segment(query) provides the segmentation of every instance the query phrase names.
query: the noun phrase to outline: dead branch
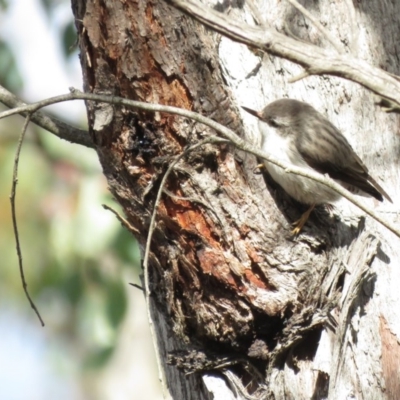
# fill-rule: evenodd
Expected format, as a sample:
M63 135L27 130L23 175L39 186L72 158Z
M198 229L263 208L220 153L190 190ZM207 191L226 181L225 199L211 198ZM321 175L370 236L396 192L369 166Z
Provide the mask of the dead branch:
M236 20L205 6L194 0L164 0L168 3L194 18L206 26L233 40L264 51L272 55L286 59L302 66L306 71L306 75L328 75L340 77L358 83L381 97L390 100L400 108L400 82L388 73L348 54L335 54L312 44L289 37L277 32L271 28L251 26L241 21Z
M31 116L31 121L62 139L66 140L72 143L79 144L89 148L94 148L94 145L88 132L72 126L55 118L37 111L36 113ZM22 107L27 105L16 96L0 85L0 102L11 108ZM21 113L25 117L28 113Z
M16 189L18 181L18 169L21 149L26 132L28 126L31 118L31 114L27 112L27 116L24 123L18 143L17 148L15 155L13 172L12 183L12 187L10 196L12 219L12 221L16 243L16 249L18 258L20 274L23 289L31 307L34 311L39 319L42 326L45 325L43 320L38 310L30 296L28 290L28 286L26 281L24 272L22 254L20 242L19 237L16 213L16 206L15 202L16 196Z
M162 105L129 100L122 97L84 93L74 89L69 94L61 95L46 99L30 105L19 107L0 113L0 119L4 118L11 115L27 112L34 112L43 107L60 102L75 100L88 100L126 106L149 111L170 113L191 119L199 123L209 126L238 148L278 166L284 169L286 173L291 173L306 177L322 184L330 188L335 191L362 210L397 236L400 237L400 228L391 222L381 217L381 215L370 208L364 205L360 199L353 195L339 184L329 178L302 168L298 168L274 158L266 154L255 147L250 143L239 137L236 133L224 126L198 113L176 107Z

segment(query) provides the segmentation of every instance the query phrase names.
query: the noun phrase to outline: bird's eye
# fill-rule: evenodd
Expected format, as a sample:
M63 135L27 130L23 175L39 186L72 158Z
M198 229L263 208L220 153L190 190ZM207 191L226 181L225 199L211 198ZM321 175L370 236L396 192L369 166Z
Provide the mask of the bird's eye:
M275 128L279 127L279 125L275 120L271 118L271 119L268 120L268 124L273 127Z

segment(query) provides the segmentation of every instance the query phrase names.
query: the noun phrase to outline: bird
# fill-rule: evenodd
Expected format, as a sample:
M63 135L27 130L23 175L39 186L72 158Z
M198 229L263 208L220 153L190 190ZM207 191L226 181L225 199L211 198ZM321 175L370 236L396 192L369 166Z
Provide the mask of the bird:
M267 154L296 167L300 167L323 175L327 175L348 190L353 193L375 198L381 202L385 198L392 203L390 196L369 173L368 169L353 149L343 134L325 117L309 104L294 99L284 98L272 102L260 111L256 111L246 107L242 106L245 111L258 118L259 129L261 136L261 148ZM307 210L293 225L292 235L296 235L300 233L316 205L333 203L341 198L340 194L320 183L299 175L288 173L282 168L266 161L264 165L272 178L294 199L309 206Z

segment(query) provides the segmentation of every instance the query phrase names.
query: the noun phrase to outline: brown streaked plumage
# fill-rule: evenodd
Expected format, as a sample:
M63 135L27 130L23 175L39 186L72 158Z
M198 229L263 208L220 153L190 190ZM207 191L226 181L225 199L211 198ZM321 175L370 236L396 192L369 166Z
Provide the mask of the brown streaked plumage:
M259 119L259 127L262 138L261 143L263 151L280 160L296 166L312 170L319 173L328 175L351 192L371 196L381 201L385 198L391 202L391 198L369 173L367 168L356 154L347 140L342 134L330 121L308 104L293 99L280 99L269 104L263 110L258 112L245 107L241 107ZM282 168L266 162L265 166L272 177L288 194L300 202L311 205L310 209L297 221L293 233L299 233L315 205L325 203L330 203L339 199L340 195L324 185L301 176L287 173Z

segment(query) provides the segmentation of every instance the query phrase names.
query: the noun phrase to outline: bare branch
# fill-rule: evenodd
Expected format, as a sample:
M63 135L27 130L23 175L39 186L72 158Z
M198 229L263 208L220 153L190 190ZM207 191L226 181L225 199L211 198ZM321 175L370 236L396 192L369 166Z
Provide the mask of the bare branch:
M129 230L132 233L136 235L138 235L140 232L133 226L122 216L115 210L113 209L109 206L105 204L101 205L104 209L109 211L113 213L123 226Z
M129 283L130 286L131 284L131 286L136 288L141 291L144 292L144 291L143 287L135 283Z
M309 43L294 39L277 32L270 28L251 26L241 21L236 20L209 8L193 0L163 0L191 16L206 26L233 40L262 50L272 55L286 59L304 67L308 75L328 75L337 76L358 83L378 95L395 103L400 107L400 82L395 78L381 69L371 66L366 62L355 58L348 54L336 54Z
M253 18L256 22L262 26L263 26L267 27L268 25L265 19L260 15L260 11L258 7L255 5L254 0L247 0L246 3L246 4L249 8L252 14Z
M16 243L16 247L19 265L20 275L23 289L32 309L33 309L39 319L42 326L45 325L43 320L38 310L30 296L28 290L28 286L25 277L23 266L23 262L18 230L15 201L16 197L16 189L18 181L18 169L20 154L22 146L26 131L30 121L31 117L30 113L28 113L23 126L21 134L19 139L14 161L14 165L10 198L11 205L12 221Z
M326 38L334 47L337 51L341 54L345 53L343 46L330 34L328 30L326 30L320 22L305 8L295 0L286 0L288 1L298 10L311 21L314 25Z
M156 112L164 112L179 115L196 121L210 127L234 144L238 148L244 151L252 154L282 168L287 172L306 177L317 182L321 183L335 191L365 212L400 238L400 228L392 223L382 218L379 214L363 204L358 198L345 189L339 184L329 178L302 168L298 168L281 161L270 156L261 151L248 142L241 138L234 132L226 127L198 113L175 107L136 101L126 99L121 97L84 93L74 89L71 93L46 99L36 103L0 113L0 119L8 116L25 112L33 112L48 105L60 102L75 100L89 100L127 106L139 109Z
M294 83L303 79L311 75L308 71L304 70L299 74L293 77L288 80L289 83Z
M31 116L31 121L62 139L69 141L69 142L85 146L85 147L94 148L94 145L88 132L72 126L55 118L39 112L38 112ZM11 108L26 106L26 104L19 99L13 94L0 85L0 102ZM27 112L20 114L26 116Z
M357 34L357 25L355 13L355 6L353 2L353 0L345 0L346 5L348 10L348 17L347 22L349 23L350 27L350 31L349 46L351 53L356 54L358 53L358 45L356 40Z

